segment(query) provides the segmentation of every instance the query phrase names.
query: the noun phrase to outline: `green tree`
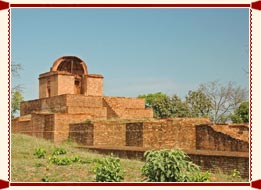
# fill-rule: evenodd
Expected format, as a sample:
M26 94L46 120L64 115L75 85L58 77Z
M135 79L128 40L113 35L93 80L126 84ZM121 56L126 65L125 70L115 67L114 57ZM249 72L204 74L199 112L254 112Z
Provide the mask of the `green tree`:
M233 123L248 123L249 121L249 102L242 102L239 107L235 110L234 114L231 115L231 119Z
M170 98L171 102L171 116L174 117L188 117L189 115L189 110L187 105L185 101L184 103L177 95L174 95Z
M16 90L12 92L11 105L11 116L13 119L18 112L19 112L20 108L20 104L23 100L24 101L23 97L20 91Z
M239 86L234 85L231 81L225 85L220 84L218 81L213 81L215 82L210 82L203 84L200 85L199 90L202 91L211 102L211 106L210 115L213 123L224 123L228 121L230 117L231 113L233 113L235 109L237 109L241 103L247 99L247 91Z
M171 117L171 101L169 97L166 94L159 92L155 93L154 93L137 96L140 98L145 98L145 101L146 107L151 108L152 108L154 113L154 117L159 118L164 118Z
M18 112L19 112L20 108L20 104L24 99L22 95L22 86L19 84L20 85L12 86L11 91L11 116L13 119ZM21 64L16 64L12 63L11 66L12 79L19 78L20 76L20 72L22 69L22 68Z
M183 102L181 100L177 95L172 95L174 96L170 97L163 93L159 92L153 94L141 95L137 97L141 98L145 98L146 106L147 107L152 108L154 113L154 117L159 118L179 117L186 117L188 112L188 110L186 104Z
M211 100L200 90L196 90L198 91L189 91L186 97L185 98L185 102L186 102L189 114L187 114L191 117L205 117L209 116L211 108Z

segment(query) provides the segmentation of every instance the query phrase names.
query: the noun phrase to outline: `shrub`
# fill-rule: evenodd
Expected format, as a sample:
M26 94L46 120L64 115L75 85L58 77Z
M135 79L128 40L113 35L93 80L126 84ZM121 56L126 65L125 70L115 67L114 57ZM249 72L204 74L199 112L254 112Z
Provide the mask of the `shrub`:
M199 166L191 162L189 158L183 151L179 150L161 150L157 151L151 150L153 151L146 151L144 155L146 160L144 165L142 168L142 175L147 177L148 181L155 182L182 182L197 181L195 182L204 181L209 181L209 173L201 173Z
M44 176L42 179L43 182L49 182L49 177L48 176Z
M42 148L37 148L35 151L34 155L38 157L36 158L45 158L46 154L46 150Z
M55 148L52 155L57 155L66 154L67 152L67 150L63 148Z
M98 182L119 182L123 180L124 178L124 173L121 167L119 158L115 158L111 156L110 157L102 159L96 161L94 172L96 176L95 180Z
M49 158L49 162L56 165L69 165L76 162L80 162L81 161L79 156L75 156L70 158L68 157L58 157L54 155L55 156L53 156Z

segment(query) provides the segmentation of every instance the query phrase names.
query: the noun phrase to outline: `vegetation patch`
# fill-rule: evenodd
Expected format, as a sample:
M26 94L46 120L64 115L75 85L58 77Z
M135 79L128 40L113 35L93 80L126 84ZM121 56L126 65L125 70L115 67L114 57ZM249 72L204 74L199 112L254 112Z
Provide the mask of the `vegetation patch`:
M124 178L124 173L120 163L120 159L119 158L115 158L111 156L110 157L98 160L97 160L94 171L95 175L96 175L95 180L98 182L119 182L123 180Z
M85 150L73 148L74 144L69 143L61 144L60 147L66 150L67 154L52 155L58 146L49 141L25 135L17 134L12 134L11 149L11 180L15 182L62 182L66 181L75 182L92 182L96 181L96 175L94 171L96 167L100 168L97 174L103 170L108 172L105 177L106 181L111 181L115 178L118 181L132 182L151 181L149 178L143 175L142 169L146 163L141 161L136 160L122 159L106 156ZM233 170L229 175L225 174L220 171L213 173L198 172L198 175L193 175L195 181L205 181L210 175L210 182L225 182L248 181L248 179L244 179L240 177L240 173L236 170ZM41 155L39 160L36 152L43 152L44 158ZM114 168L108 171L105 168L105 166ZM50 160L59 164L50 163L49 158L54 157ZM112 173L113 177L109 176L110 171ZM102 175L97 179L103 179ZM163 159L160 163L164 163ZM104 161L105 158L108 161ZM104 179L99 181L105 181ZM190 178L192 178L190 174Z
M188 156L184 152L180 150L161 150L157 151L151 150L153 151L148 151L144 153L146 161L142 169L142 174L151 182L202 182L209 181L210 174L207 172L204 173L200 171L200 167L190 161Z
M42 148L37 148L34 153L34 155L38 158L45 158L46 154L46 150Z

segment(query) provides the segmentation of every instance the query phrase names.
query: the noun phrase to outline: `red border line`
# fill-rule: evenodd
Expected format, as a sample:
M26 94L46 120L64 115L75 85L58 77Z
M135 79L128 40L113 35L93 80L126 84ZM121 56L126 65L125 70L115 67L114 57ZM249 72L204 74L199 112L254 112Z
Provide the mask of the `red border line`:
M205 183L200 183L202 182L196 183L186 183L188 182L182 183L171 183L173 182L168 183L162 182L164 183L159 182L155 183L147 183L149 182L141 183L117 183L113 182L111 183L107 182L91 183L59 183L61 182L55 183L28 183L12 182L11 181L10 186L251 186L251 183L247 182L239 183L234 183L230 182L224 183L211 183L213 182Z
M175 8L236 8L249 8L260 10L261 4L261 0L248 4L12 4L6 3L10 6L0 8L80 8L104 7L111 8L115 7L128 8ZM260 187L260 180L257 180L255 185L249 182L237 183L228 182L212 183L213 182L207 183L68 183L64 182L52 183L38 183L27 182L23 183L19 182L11 182L9 186L245 186ZM251 131L252 123L252 62L252 10L250 9L250 182L252 179L252 145L251 147L252 139L252 129ZM9 15L8 40L9 38L8 45L8 65L9 72L8 74L10 84L10 21L10 9L9 10ZM9 182L10 180L10 117L9 120L9 156ZM3 5L3 1L0 0L0 4ZM10 95L8 99L10 105ZM10 114L10 108L8 108L9 112ZM9 93L10 91L10 85L9 87Z
M250 91L249 89L250 97L250 108L249 123L250 125L249 130L250 143L249 141L250 147L250 151L249 149L250 156L249 162L250 172L249 178L250 176L250 181L252 181L252 11L250 8L249 15L249 34L250 32L249 39L249 58L250 66L249 71L250 69L249 76L249 83Z
M120 7L125 8L129 7L130 8L134 7L137 8L142 7L146 8L157 7L182 7L186 8L190 7L199 8L212 8L210 7L219 8L249 8L252 6L249 4L10 4L10 7L13 8L26 8L24 7L33 8L43 8L50 7L59 8L66 7L70 8L85 7Z
M10 133L11 128L10 117L11 110L10 109L11 106L10 105L11 99L10 101L10 96L11 88L10 90L11 84L10 85L11 77L11 60L10 49L11 51L10 42L10 32L11 28L10 23L10 9L8 9L8 181L10 181L10 166L11 168L10 161L10 137L11 131Z

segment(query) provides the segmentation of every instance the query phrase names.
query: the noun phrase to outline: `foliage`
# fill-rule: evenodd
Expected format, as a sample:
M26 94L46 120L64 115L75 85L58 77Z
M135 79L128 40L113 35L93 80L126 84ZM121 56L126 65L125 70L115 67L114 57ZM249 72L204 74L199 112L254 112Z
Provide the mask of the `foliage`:
M153 109L154 113L154 117L159 118L179 117L186 117L188 109L187 110L186 104L184 104L178 96L174 95L171 97L170 97L163 93L159 92L153 94L141 95L137 97L141 98L145 98L146 106L146 107L151 108Z
M186 97L185 96L186 101L185 101L188 107L189 111L189 116L192 117L204 117L209 116L211 107L211 102L209 98L200 90L196 90L198 91L189 91Z
M231 113L244 101L246 100L247 96L247 91L239 86L237 86L230 82L225 85L221 85L219 82L215 81L214 82L210 82L203 84L200 85L199 90L205 94L207 98L211 101L211 108L210 112L211 118L213 123L223 123L227 122L230 117Z
M177 95L174 95L170 98L171 102L171 117L188 117L189 110L187 104L180 99Z
M55 148L52 155L57 155L66 154L67 152L67 150L63 148Z
M249 102L242 102L239 107L235 110L234 114L231 115L231 119L233 123L248 123L249 121Z
M240 172L237 170L235 169L233 170L231 175L236 178L240 177Z
M42 163L37 163L36 162L35 167L42 167L43 166Z
M37 158L45 158L46 154L46 150L42 148L37 148L34 153L35 156L37 156Z
M200 181L208 181L210 176L206 173L200 173L200 167L190 161L188 156L184 152L180 150L158 150L160 151L151 150L144 153L146 161L142 169L142 174L147 177L149 182L177 182Z
M24 99L22 95L22 89L21 85L15 85L17 86L12 86L11 91L11 116L13 119L18 112L19 112L20 108L20 103L25 100ZM12 79L20 77L20 72L22 69L22 68L21 64L16 64L12 63L11 66Z
M124 178L124 173L121 167L120 160L119 158L115 158L111 156L110 157L98 160L97 160L94 171L95 175L96 175L95 180L98 182L119 182L123 180Z
M56 165L69 165L76 162L80 162L80 158L79 156L75 156L71 157L72 158L66 156L64 157L58 157L54 155L55 156L53 156L49 158L49 162Z
M17 113L20 109L20 104L23 100L24 101L23 97L20 91L16 90L14 91L12 91L11 104L11 117L14 118Z
M48 176L44 176L42 179L43 182L49 182L49 177Z

